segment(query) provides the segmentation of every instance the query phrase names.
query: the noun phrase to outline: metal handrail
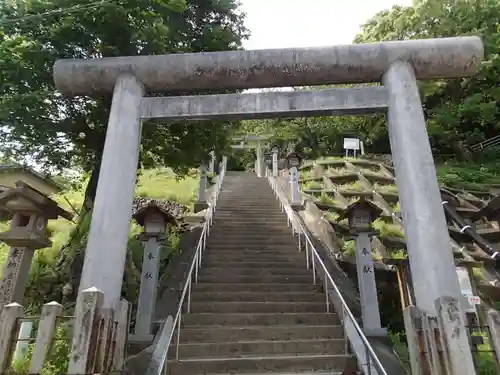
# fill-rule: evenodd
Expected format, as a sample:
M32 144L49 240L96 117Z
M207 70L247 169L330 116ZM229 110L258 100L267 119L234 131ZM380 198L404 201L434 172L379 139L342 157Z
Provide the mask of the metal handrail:
M218 198L226 171L227 163L227 157L223 157L217 178L216 186L212 194L212 201L204 217L204 224L187 277L187 282L184 286L179 302L178 310L174 318L169 316L163 329L158 344L163 348L158 348L161 352L158 366L154 365L155 372L149 370L145 374L155 374L160 375L162 372L167 373L167 361L168 353L175 331L177 331L175 357L178 361L179 355L180 332L182 316L182 309L187 295L187 313L190 313L192 283L194 278L194 282L198 283L198 274L201 264L203 253L206 247L206 240L210 232L210 228L213 222L213 215L216 209Z
M287 215L288 225L292 227L292 233L298 235L298 246L300 251L302 247L302 236L305 241L306 265L308 269L312 267L313 284L316 284L316 262L320 265L321 269L324 272L326 309L330 313L330 298L332 298L332 303L335 307L337 313L341 312L341 319L345 335L349 339L352 348L365 374L372 375L388 375L385 370L346 302L317 251L307 232L304 228L296 213L290 204L286 194L279 185L277 179L273 177L271 172L267 170L268 181L280 203L281 208ZM328 292L333 291L338 299L337 304ZM329 284L332 286L329 290Z
M470 146L471 150L475 152L481 151L486 149L500 145L500 135L497 135L493 137L486 140Z

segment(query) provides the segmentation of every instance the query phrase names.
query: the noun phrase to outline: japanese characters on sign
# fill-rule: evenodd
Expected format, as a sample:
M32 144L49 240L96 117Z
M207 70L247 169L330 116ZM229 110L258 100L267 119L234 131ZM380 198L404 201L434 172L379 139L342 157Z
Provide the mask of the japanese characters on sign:
M21 249L15 248L11 248L6 264L4 271L3 279L0 283L0 302L11 302L12 298L13 298L14 286L15 281L17 278L20 268L22 257Z

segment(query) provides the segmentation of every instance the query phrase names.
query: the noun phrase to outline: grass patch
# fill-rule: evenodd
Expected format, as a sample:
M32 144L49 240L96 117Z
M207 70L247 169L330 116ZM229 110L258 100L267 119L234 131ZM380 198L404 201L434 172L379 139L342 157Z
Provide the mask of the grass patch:
M184 177L180 178L173 173L171 169L166 168L156 169L144 170L141 174L136 189L136 195L155 199L174 200L180 203L190 206L197 200L197 192L199 181L198 173L194 170Z
M447 162L436 166L438 181L442 184L452 187L459 188L466 188L470 190L484 190L483 184L500 184L500 163L497 159L491 161L479 164L454 162Z
M405 250L401 249L397 249L397 250L390 250L391 258L396 259L407 259L407 254Z
M323 185L322 182L318 181L308 181L304 183L303 182L302 188L308 190L321 190L323 189Z
M379 231L381 236L390 237L395 237L404 238L404 234L399 225L386 222L381 219L377 219L372 224L373 228Z
M335 205L335 199L329 195L325 193L323 193L318 197L317 202L324 204L331 205Z
M360 181L359 180L357 181L352 181L354 182L338 185L336 185L339 190L358 191L364 191L364 189Z
M342 246L342 251L344 256L349 256L347 257L355 256L355 242L354 240L351 240L347 241L343 241Z
M337 212L329 211L325 211L323 212L325 216L325 217L327 220L336 222L340 216Z
M391 193L398 194L398 190L396 185L389 184L385 184L375 183L374 186L375 190L380 193Z

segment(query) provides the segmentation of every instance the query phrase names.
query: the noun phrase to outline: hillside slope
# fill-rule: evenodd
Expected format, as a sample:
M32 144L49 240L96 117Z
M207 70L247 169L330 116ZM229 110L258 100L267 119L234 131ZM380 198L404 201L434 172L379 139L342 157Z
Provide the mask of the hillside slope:
M69 282L74 271L74 258L84 250L90 220L90 216L77 218L76 214L73 222L62 219L50 221L47 227L53 243L51 247L38 250L35 255L30 272L26 295L26 304L29 310L36 312L42 304L54 300L61 301L60 291L63 285ZM136 197L150 198L179 203L189 210L197 199L198 179L198 173L194 170L186 176L180 178L167 168L142 170L136 189ZM127 275L133 285L135 279L139 277L142 259L142 245L134 238L141 230L134 222L131 228L129 243L129 263L127 268L132 275ZM65 191L53 197L62 207L71 212L78 211L82 206L86 182L79 188ZM0 243L0 276L3 272L3 268L8 252L8 247ZM178 240L178 233L174 229L169 235L172 248L176 248ZM0 231L7 230L9 222L0 222Z

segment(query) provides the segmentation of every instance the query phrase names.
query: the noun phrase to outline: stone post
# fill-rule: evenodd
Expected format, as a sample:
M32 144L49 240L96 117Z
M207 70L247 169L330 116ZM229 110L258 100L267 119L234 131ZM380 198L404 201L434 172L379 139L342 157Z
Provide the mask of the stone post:
M301 196L299 184L299 172L297 167L291 167L289 170L290 190L291 204L292 206L296 206L301 205Z
M51 242L46 233L47 219L55 219L61 216L71 220L72 215L60 208L57 203L23 182L18 181L15 188L9 189L3 193L0 199L0 208L13 214L10 229L6 232L0 233L0 241L11 247L4 268L3 276L0 282L0 310L3 305L13 302L22 303L32 260L35 250L51 246Z
M278 177L278 150L277 148L273 148L272 153L272 169L273 177L276 178Z
M264 161L263 151L261 143L258 140L256 147L256 164L255 162L256 173L258 177L263 177L264 175L263 171Z
M206 165L202 164L199 169L200 171L199 185L198 198L197 202L195 202L194 207L194 212L196 213L208 208L208 205L206 197L207 179Z
M215 171L215 166L216 156L215 151L211 151L209 155L210 155L209 166L209 171L210 173L214 173Z
M156 303L161 255L162 244L159 239L165 232L167 224L175 223L175 220L168 210L163 208L158 202L153 201L149 201L135 212L133 216L139 225L143 226L144 231L141 236L144 246L141 280L138 302L137 312L134 335L134 341L152 341L153 337L152 332L152 326Z
M5 374L10 367L12 356L11 357L13 345L17 337L18 322L24 315L24 308L19 303L14 302L4 306L3 310L0 313L0 374Z
M355 250L358 281L362 314L363 330L367 336L385 336L387 333L386 329L382 328L381 323L376 284L375 274L372 256L369 233L359 233L356 239L356 245Z
M160 262L160 252L161 246L156 237L146 235L144 243L144 252L141 276L141 280L136 319L135 330L136 341L147 341L152 340L151 329L156 302L156 298L158 285L158 278Z
M31 360L30 369L29 374L37 374L41 373L45 363L46 358L50 351L57 333L57 319L62 315L63 309L62 305L54 301L43 305L35 343Z
M395 170L396 181L399 192L410 264L417 307L428 313L436 314L435 300L444 295L461 299L461 294L444 213L425 121L416 80L412 67L406 62L398 61L393 63L383 77L383 82L388 91L388 129Z
M104 308L114 308L120 299L132 210L132 206L141 139L141 127L140 108L144 90L143 86L135 77L128 75L122 75L116 80L106 135L96 195L80 284L79 289L79 300L83 290L94 287L100 290L104 296Z

